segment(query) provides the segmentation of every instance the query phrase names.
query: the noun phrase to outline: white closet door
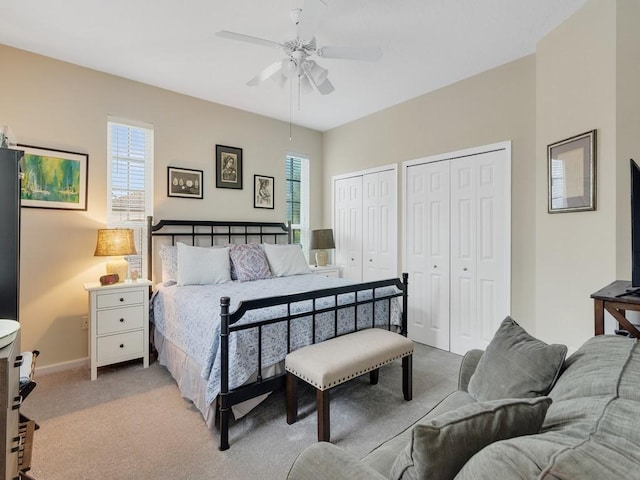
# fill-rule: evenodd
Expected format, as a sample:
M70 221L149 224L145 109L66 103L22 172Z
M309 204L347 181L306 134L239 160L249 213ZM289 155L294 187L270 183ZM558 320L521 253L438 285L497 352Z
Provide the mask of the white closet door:
M416 341L446 350L450 348L449 288L449 162L433 162L408 167L406 190L406 268L409 278L408 315L408 329L409 337Z
M338 180L334 182L334 239L336 246L335 252L337 264L343 267L342 276L360 282L362 278L362 175Z
M369 281L397 277L397 181L395 171L390 170L363 175L363 268L363 281Z
M508 247L509 235L504 207L505 203L510 201L509 184L505 177L506 157L504 149L451 160L451 333L450 351L461 355L474 348L486 348L499 323L509 312L508 287L506 283L508 277Z

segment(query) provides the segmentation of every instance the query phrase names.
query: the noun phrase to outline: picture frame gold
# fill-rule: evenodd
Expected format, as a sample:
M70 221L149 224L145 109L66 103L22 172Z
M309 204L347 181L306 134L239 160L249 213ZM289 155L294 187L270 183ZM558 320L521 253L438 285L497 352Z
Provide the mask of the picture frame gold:
M547 146L548 166L548 213L559 213L589 211L596 210L596 154L597 150L596 135L596 129L551 144Z

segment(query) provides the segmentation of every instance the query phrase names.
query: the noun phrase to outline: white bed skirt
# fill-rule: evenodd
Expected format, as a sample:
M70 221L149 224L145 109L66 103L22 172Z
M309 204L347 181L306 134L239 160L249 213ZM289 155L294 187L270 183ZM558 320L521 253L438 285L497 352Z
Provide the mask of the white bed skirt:
M154 327L154 345L158 353L158 362L167 368L176 382L183 398L190 400L203 416L207 425L211 429L215 427L216 403L206 404L205 397L208 382L201 376L202 368L196 361L179 348L167 340ZM268 397L268 393L233 406L231 410L234 418L238 419L245 415ZM264 378L281 373L284 365L276 365L262 369ZM246 383L254 382L256 377L255 373Z

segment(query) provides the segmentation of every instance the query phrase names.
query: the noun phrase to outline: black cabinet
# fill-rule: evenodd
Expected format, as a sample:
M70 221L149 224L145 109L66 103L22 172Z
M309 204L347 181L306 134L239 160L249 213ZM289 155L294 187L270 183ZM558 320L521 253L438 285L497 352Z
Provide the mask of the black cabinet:
M22 151L0 148L0 318L19 320L19 269L20 247L20 193L19 162L23 154Z

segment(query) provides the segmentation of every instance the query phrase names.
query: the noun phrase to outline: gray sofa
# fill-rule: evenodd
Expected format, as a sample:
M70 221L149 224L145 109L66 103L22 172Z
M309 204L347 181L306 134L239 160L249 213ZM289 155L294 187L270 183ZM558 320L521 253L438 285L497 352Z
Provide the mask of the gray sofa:
M485 352L473 350L464 357L460 370L458 390L452 393L411 427L378 447L359 461L340 448L329 443L317 443L303 451L291 467L288 480L350 479L437 479L454 478L458 480L546 479L640 479L640 344L633 339L619 336L594 336L565 361L562 348L547 345L519 331L515 321L505 327L506 319L501 327L511 331L502 339L496 353L495 337ZM559 364L555 375L552 368L542 373L548 378L546 387L535 378L544 369L544 361ZM496 413L507 404L525 404L525 411L520 406L499 418ZM517 396L529 399L486 399L487 391L489 396ZM533 359L527 358L533 345L540 350ZM510 350L516 350L518 359L509 358ZM523 394L522 386L535 388ZM477 412L484 412L481 424Z

